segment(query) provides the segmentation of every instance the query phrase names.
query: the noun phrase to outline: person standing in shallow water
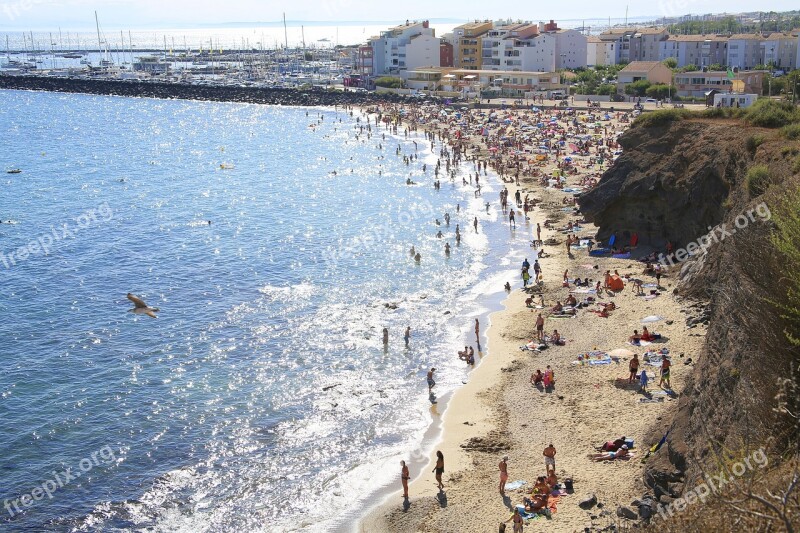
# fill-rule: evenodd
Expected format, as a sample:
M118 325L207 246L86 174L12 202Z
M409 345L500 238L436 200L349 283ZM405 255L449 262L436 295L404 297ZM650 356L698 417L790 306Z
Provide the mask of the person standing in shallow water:
M473 225L476 233L478 233L478 220L476 216L474 219Z
M442 475L444 471L444 460L443 455L441 451L436 451L437 459L435 467L433 471L436 477L437 485L440 490L444 488L442 481Z
M401 460L401 481L403 489L403 498L407 500L409 496L408 495L408 481L410 477L409 470L404 460Z
M476 337L476 340L479 344L480 340L480 328L479 319L475 318L475 324L474 328Z
M410 326L408 326L405 331L404 335L404 339L406 347L410 346L409 345L410 340L411 330Z

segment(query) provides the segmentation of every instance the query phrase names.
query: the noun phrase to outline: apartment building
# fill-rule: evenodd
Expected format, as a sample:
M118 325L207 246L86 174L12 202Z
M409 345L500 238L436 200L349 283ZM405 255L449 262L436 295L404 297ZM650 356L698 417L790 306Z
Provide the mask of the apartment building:
M631 62L631 41L637 30L635 29L611 29L601 33L598 37L603 41L615 44L615 53L614 64L627 63Z
M399 74L403 71L424 66L440 66L440 41L435 35L435 31L429 27L429 21L411 22L382 31L379 36L370 38L367 45L372 48L372 75Z
M586 62L588 67L597 66L611 65L616 64L616 41L604 41L596 36L587 36L587 58Z
M727 58L728 38L715 35L671 35L659 43L660 51L658 60L662 61L669 58L676 59L678 67L693 65L702 68L715 64L724 65Z
M577 30L561 30L552 19L549 23L533 24L527 22L511 24L495 27L483 38L482 51L482 66L484 70L526 71L531 72L550 72L563 68L576 68L585 67L587 63L587 38Z
M760 54L762 58L761 64L767 65L771 64L780 69L785 70L791 70L798 68L797 59L798 37L797 33L772 33L764 36L760 43Z
M733 34L728 39L728 51L727 60L725 64L730 67L742 70L749 70L761 63L762 57L761 44L762 36L759 34Z
M660 61L660 43L667 39L669 35L666 28L638 28L631 37L630 42L630 50L629 55L631 61Z
M477 70L482 68L482 39L489 31L493 29L493 23L490 21L476 21L456 27L453 31L457 44L454 45L454 59L455 65L462 69Z
M699 71L675 74L674 79L677 95L682 96L705 96L707 92L715 89L721 92L730 92L734 87L734 81L738 80L742 84L737 84L740 88L738 92L756 94L762 94L762 90L765 76L770 75L765 71L739 71L731 74L723 71L705 72Z

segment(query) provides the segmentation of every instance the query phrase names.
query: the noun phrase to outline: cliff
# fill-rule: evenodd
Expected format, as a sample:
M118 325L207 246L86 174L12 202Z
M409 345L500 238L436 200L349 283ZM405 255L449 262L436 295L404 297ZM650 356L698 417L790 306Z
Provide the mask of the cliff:
M597 187L579 198L582 212L599 226L599 237L638 232L644 242L660 247L668 239L680 247L704 238L709 228L722 224L707 248L673 269L671 275L681 279L674 294L685 301L687 328L699 321L708 322L704 351L690 355L694 360L693 372L680 396L666 445L649 460L645 481L664 512L650 522L654 531L724 531L745 529L788 530L800 523L800 501L791 480L800 481L798 466L798 394L800 352L784 333L798 336L798 325L780 306L798 294L791 282L798 265L775 247L776 215L794 212L795 225L800 219L796 210L800 203L800 143L780 130L753 127L734 119L688 118L650 126L634 125L621 139L625 152L603 176ZM699 501L698 487L720 473L735 481ZM662 437L663 427L653 428L649 441L656 442ZM754 463L759 449L764 453L766 466ZM693 498L690 506L682 499L677 513L676 498ZM788 497L774 501L769 494L780 495L788 491ZM745 462L750 465L741 476L739 470Z

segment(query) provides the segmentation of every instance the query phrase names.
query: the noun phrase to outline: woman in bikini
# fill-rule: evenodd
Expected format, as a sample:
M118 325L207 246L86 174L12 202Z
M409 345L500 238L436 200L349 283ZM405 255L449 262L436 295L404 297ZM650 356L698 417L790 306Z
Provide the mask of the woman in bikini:
M444 471L444 460L443 455L441 451L436 451L437 459L435 467L433 472L435 472L436 480L438 484L438 488L441 490L444 486L442 482L442 475Z

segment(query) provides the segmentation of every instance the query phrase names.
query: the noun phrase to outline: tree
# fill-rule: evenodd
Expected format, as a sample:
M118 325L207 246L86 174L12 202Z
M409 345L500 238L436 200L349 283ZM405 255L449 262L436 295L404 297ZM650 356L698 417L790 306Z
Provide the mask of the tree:
M673 57L669 57L662 61L663 64L671 69L673 69L677 68L678 63L677 59Z
M638 96L645 96L647 90L651 84L648 80L638 80L625 86L625 93L629 95Z
M674 86L672 86L665 84L655 84L648 87L645 92L646 96L650 98L654 98L658 100L666 99L676 94L676 90Z
M389 76L384 76L376 79L375 81L375 85L380 87L391 88L402 88L403 84L402 78Z
M616 93L616 86L612 84L606 84L608 83L599 85L596 91L596 95L612 95Z

